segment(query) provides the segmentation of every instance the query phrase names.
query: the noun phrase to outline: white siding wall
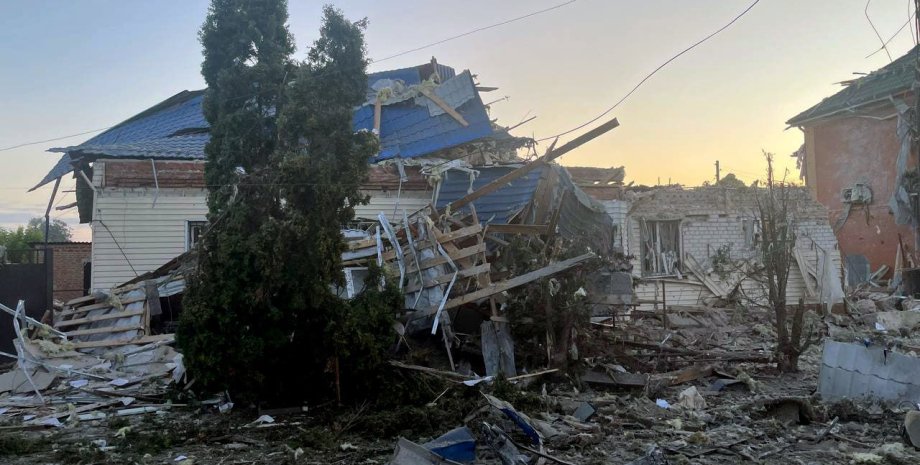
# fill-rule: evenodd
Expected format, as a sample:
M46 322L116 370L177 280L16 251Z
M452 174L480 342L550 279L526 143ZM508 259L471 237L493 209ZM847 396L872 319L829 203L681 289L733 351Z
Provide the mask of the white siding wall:
M97 190L94 204L92 228L93 235L91 288L105 291L129 280L140 274L153 270L186 251L186 230L188 221L203 221L207 219L206 189L160 189L158 194L154 188L103 188L104 163L98 161L94 167L94 184ZM393 215L397 197L381 191L368 191L372 201L367 205L356 208L357 216L376 220L377 214L383 210L392 221L402 221L402 209L410 214L430 204L431 192L403 192L400 197L398 215Z
M617 227L616 237L614 239L614 247L622 247L624 252L628 250L627 241L628 236L627 217L631 202L623 200L607 200L601 202L603 205L608 215L612 218L613 222Z
M355 206L355 215L356 219L376 221L379 213L383 211L391 222L399 223L403 222L403 210L409 216L432 203L432 191L402 191L397 199L396 192L375 190L361 191L370 197L370 202L366 205Z
M92 226L93 236L92 259L92 289L106 290L133 278L137 275L153 270L186 251L186 229L188 221L205 221L207 212L205 189L160 189L154 206L155 189L141 188L110 188L97 191Z

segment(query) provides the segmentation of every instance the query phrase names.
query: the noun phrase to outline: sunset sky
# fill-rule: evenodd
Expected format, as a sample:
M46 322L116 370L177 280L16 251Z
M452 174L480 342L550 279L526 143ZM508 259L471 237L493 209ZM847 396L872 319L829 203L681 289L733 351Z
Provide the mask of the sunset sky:
M888 64L886 52L874 53L881 45L864 14L864 0L763 0L732 27L664 68L610 115L618 117L622 126L561 159L563 165L626 166L627 180L647 184L670 181L693 186L714 178L714 161L747 181L764 172L762 149L776 153L782 167L796 168L789 155L802 144L802 133L783 124L787 119L840 89L837 83ZM109 127L182 90L203 88L197 32L207 12L208 1L175 0L150 2L94 0L78 1L3 1L0 10L0 148ZM437 57L440 63L472 71L483 85L501 88L482 97L486 101L509 97L492 105L492 115L510 126L534 114L538 118L516 130L516 135L544 137L578 126L610 106L660 63L721 26L746 8L754 0L637 1L579 0L555 10L371 65L371 71L413 66ZM335 1L350 19L370 18L367 40L370 57L378 59L455 35L565 2L561 0L436 2L407 0L397 4L368 0ZM43 213L51 188L26 193L59 158L46 148L79 144L96 133L0 152L0 227L14 226ZM290 0L290 27L296 38L300 58L317 34L322 3ZM877 0L870 4L869 15L886 41L909 19L911 1ZM894 59L913 47L912 22L887 45ZM76 211L52 213L76 226ZM77 240L90 240L87 228L75 228ZM74 180L66 178L61 189L72 192ZM73 192L59 198L61 205L74 201Z

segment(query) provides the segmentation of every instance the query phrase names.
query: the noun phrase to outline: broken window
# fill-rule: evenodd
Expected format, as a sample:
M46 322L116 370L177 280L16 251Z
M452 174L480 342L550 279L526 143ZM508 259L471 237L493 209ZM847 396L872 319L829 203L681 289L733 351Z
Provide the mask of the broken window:
M672 275L679 274L680 262L680 220L656 221L648 221L644 220L641 222L642 228L642 269L643 275L650 276Z
M742 218L742 227L745 246L752 248L756 246L760 243L762 234L760 220L757 218Z
M207 227L207 221L187 221L186 242L186 250L192 250L195 246Z

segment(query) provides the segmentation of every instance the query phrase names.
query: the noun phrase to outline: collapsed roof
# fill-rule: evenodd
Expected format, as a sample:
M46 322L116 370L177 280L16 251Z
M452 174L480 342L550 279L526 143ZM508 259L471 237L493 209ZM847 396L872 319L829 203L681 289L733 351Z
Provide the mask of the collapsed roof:
M481 139L509 137L506 131L494 129L469 70L457 74L453 68L432 62L425 65L368 74L368 99L354 113L354 130L375 130L375 105L380 100L380 117L379 130L381 149L375 160L420 157ZM183 91L76 146L53 148L49 152L63 153L62 157L52 169L31 191L70 173L78 162L106 158L205 160L204 149L210 137L209 125L201 111L205 90Z

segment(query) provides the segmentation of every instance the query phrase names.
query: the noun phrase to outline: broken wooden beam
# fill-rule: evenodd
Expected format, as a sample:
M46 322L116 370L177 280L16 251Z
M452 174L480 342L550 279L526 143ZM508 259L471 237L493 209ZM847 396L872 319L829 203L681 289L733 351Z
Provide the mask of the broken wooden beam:
M563 155L613 129L619 125L618 120L615 118L570 141L557 149L553 148L541 157L514 170L459 199L452 202L445 207L446 211L451 212L455 211L461 207L470 203L503 187L509 183L524 176L532 171L545 165Z
M434 92L427 88L419 86L419 89L422 94L433 102L446 113L456 120L460 124L464 127L468 127L469 124L462 115L438 96Z
M545 267L507 280L502 282L494 283L488 287L455 298L448 301L443 308L445 310L458 307L465 304L489 297L543 278L548 277L576 266L588 260L596 258L596 255L592 253L587 253L576 257L549 265ZM413 315L412 319L423 318L428 316L437 312L438 308L436 305Z

